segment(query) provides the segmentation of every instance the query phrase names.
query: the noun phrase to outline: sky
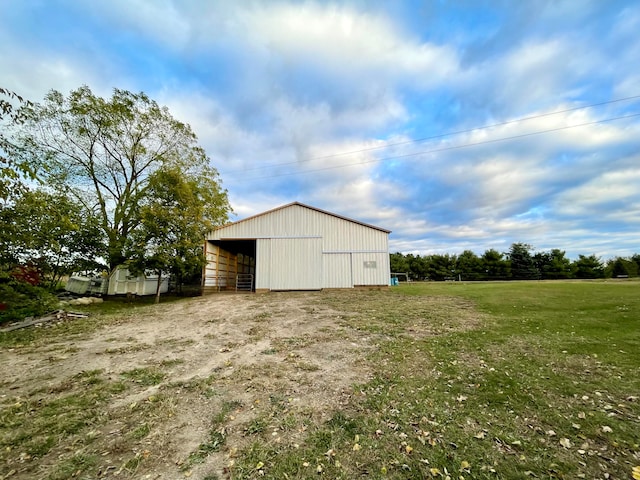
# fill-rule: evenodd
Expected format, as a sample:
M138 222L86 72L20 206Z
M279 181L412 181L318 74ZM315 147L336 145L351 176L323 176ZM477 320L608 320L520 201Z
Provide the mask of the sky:
M513 242L529 243L535 251L564 250L569 258L594 254L604 259L640 253L640 2L609 0L451 0L256 1L196 0L0 0L0 85L38 103L51 88L66 94L85 84L97 94L108 98L115 88L144 92L192 127L226 188L236 220L296 201L390 230L390 251L424 255L493 249L506 253Z

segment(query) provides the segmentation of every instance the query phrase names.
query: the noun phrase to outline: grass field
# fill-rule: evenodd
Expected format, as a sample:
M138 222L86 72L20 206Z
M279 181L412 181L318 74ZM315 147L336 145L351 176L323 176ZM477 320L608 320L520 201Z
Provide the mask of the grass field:
M259 440L237 461L238 478L256 478L260 465L268 478L312 477L317 470L330 478L352 478L363 475L374 478L631 478L632 467L640 465L640 283L531 283L461 283L403 285L392 293L404 300L399 304L369 294L369 303L339 306L351 310L372 309L375 313L352 319L355 327L382 333L388 337L367 360L375 371L373 380L357 386L349 410L336 412L334 419L312 430L304 446L286 452ZM409 312L412 296L426 296L467 300L460 307L475 309L482 318L478 324L448 332L447 325L457 325L457 309L436 307L426 312ZM432 334L419 339L400 333L398 323L416 323L416 329L430 327Z
M416 283L379 291L319 292L308 297L309 313L321 305L340 313L336 335L366 335L374 339L373 348L364 349L355 362L369 373L350 389L350 395L324 419L289 408L285 393L277 390L278 372L272 372L274 386L264 411L244 426L244 441L238 449L225 444L226 427L240 410L241 402L227 399L211 414L211 431L187 459L179 476L192 476L191 466L215 454L230 460L223 472L207 472L198 478L268 478L483 479L551 478L630 479L640 464L640 281L602 282ZM96 369L69 378L70 383L81 385L83 394L60 395L40 409L29 397L16 401L2 381L2 408L0 415L1 470L23 478L11 450L33 458L46 458L56 449L80 452L35 478L98 478L101 459L79 448L85 433L98 430L103 409L121 391L161 383L175 364L159 363L129 370L113 378ZM111 313L100 320L57 329L1 334L1 347L29 350L66 334L82 339L105 323L134 321L131 313L108 307ZM170 406L180 405L171 384L136 407L155 420ZM121 478L140 478L155 471L142 453L130 458L131 466L117 471ZM128 436L131 446L148 437L159 420L133 423ZM304 342L302 337L276 343L260 352L265 359ZM200 399L221 388L213 377L189 388L203 388ZM302 373L317 374L318 366L286 354ZM259 315L261 322L275 321L267 311Z

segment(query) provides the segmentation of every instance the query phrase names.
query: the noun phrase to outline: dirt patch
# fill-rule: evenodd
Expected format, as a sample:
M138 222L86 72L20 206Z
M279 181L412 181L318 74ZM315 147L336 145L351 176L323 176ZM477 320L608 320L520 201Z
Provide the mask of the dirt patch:
M82 379L89 372L97 382L122 384L122 391L110 394L108 400L98 405L91 441L79 435L73 440L75 452L100 456L98 471L101 477L152 475L148 478L173 478L187 474L202 479L210 472L220 474L232 459L233 453L251 441L252 436L267 433L294 443L304 431L306 423L328 417L350 393L350 385L367 378L366 365L355 361L371 344L369 335L341 324L340 312L322 305L308 306L318 294L309 293L262 295L217 295L149 308L134 318L125 318L116 324L73 339L57 338L48 344L37 347L11 349L0 352L4 373L0 392L4 407L27 401L47 403L57 396L83 393ZM4 459L15 479L50 475L50 468L60 457L70 456L69 449L55 448L40 458L26 451L5 452ZM225 444L196 459L194 455L216 429L221 431Z
M79 472L92 472L91 478L222 478L238 452L259 438L291 448L303 442L308 427L325 421L351 401L354 384L366 382L371 374L365 358L368 351L384 338L399 334L417 338L446 330L471 327L480 320L469 306L440 299L439 322L450 308L451 320L438 325L429 319L436 300L423 297L410 299L387 292L303 292L259 295L215 295L151 307L119 319L95 331L66 338L56 337L48 344L0 351L4 374L0 386L0 398L6 418L18 418L14 431L29 435L29 422L40 421L51 408L51 433L31 433L35 438L0 453L4 468L14 478L68 478ZM10 445L12 441L9 432L1 443ZM79 398L88 403L78 406Z

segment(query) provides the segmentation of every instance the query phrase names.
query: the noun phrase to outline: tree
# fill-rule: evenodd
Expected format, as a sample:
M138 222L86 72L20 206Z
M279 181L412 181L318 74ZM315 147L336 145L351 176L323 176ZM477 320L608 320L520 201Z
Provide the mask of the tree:
M534 259L530 253L532 249L531 245L520 243L514 243L511 246L508 256L510 262L512 278L518 280L522 280L539 279L539 273L535 265Z
M190 127L172 117L167 108L159 105L144 94L115 89L110 99L105 99L93 94L89 87L83 86L64 97L60 92L50 91L43 103L30 106L25 110L27 120L22 130L21 141L42 176L46 178L48 184L71 193L82 203L87 211L97 210L100 226L107 240L107 262L112 269L126 261L125 247L127 239L141 223L140 206L150 194L150 179L153 173L161 169L178 169L185 178L209 178L209 186L220 196L220 202L214 207L226 213L230 210L225 191L221 190L216 170L209 166L209 160Z
M534 262L539 272L542 279L566 279L571 277L572 273L570 260L565 257L565 251L557 249L553 249L549 252L539 252L534 255Z
M640 254L633 254L630 259L635 265L635 267L636 275L640 274Z
M587 256L583 255L579 255L579 258L573 262L572 267L575 272L575 277L581 279L604 278L604 268L600 259L594 255Z
M481 258L486 277L489 280L503 280L510 277L510 271L509 262L505 260L503 254L494 249L490 249L485 251Z
M20 124L24 121L23 109L15 108L24 105L31 105L30 102L26 102L22 97L11 91L4 88L0 87L0 200L5 202L13 195L25 190L24 180L29 178L34 179L34 173L29 163L20 158L19 153L19 149L11 139L7 136L6 132Z
M410 269L408 260L402 253L398 252L390 254L390 271L394 273L407 273L408 275Z
M457 258L456 269L462 279L473 281L480 280L485 277L483 269L482 260L473 252L469 250L464 250Z
M226 195L218 190L214 174L195 177L185 177L179 167L157 169L149 178L148 196L141 202L140 213L140 223L132 235L131 267L137 271L150 270L158 275L158 282L156 292L156 304L159 300L163 272L169 272L176 276L179 286L183 278L196 270L201 270L205 262L203 247L204 235L215 226L227 220Z
M637 276L638 272L638 264L632 258L617 257L608 261L605 270L606 276L615 278L620 277Z
M93 269L100 266L96 259L104 254L105 248L102 234L95 216L87 214L82 205L62 193L50 193L42 190L24 191L10 204L0 209L0 256L3 265L12 268L22 265L30 265L36 268L43 276L49 289L55 289L62 277L75 271Z
M408 254L407 259L409 263L409 269L411 277L416 280L425 280L428 276L428 262L426 257L418 255Z
M435 254L427 257L427 270L429 279L437 281L442 281L448 278L455 277L456 271L456 256L447 254Z

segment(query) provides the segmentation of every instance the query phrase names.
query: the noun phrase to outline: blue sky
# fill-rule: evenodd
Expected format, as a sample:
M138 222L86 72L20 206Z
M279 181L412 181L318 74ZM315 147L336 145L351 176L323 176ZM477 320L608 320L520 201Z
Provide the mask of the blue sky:
M335 2L160 0L3 0L0 21L0 85L37 102L52 88L65 93L85 84L100 95L109 96L114 88L142 91L168 107L174 116L191 125L221 176L238 220L295 200L391 230L390 250L416 254L457 253L469 248L479 254L490 248L505 252L513 242L529 243L538 251L561 248L571 257L594 254L606 258L640 253L640 115L640 63L640 2L608 0L432 1L349 1Z

